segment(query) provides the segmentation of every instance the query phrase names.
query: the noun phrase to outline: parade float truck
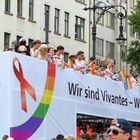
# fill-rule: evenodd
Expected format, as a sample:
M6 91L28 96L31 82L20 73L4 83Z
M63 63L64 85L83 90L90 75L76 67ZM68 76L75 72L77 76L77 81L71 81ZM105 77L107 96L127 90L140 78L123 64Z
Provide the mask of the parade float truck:
M68 135L69 134L76 135L76 118L77 114L84 114L102 117L111 118L125 118L131 121L140 122L140 89L137 85L130 90L126 90L124 87L124 83L120 81L108 80L103 77L98 76L89 74L82 74L79 72L69 68L64 69L46 61L12 52L2 52L0 55L0 140L6 134L14 138L14 140L38 140L42 139L45 140L49 140L54 137L58 134Z

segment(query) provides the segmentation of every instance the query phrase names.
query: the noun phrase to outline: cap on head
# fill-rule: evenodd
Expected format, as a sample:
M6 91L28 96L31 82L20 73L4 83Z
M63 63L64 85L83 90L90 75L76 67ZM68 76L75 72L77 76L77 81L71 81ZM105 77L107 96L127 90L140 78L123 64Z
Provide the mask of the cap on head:
M26 45L26 40L24 38L20 38L19 41L19 45Z
M112 125L114 125L119 128L120 128L126 132L132 134L132 126L130 122L124 119L117 119L112 121Z
M45 44L43 44L39 47L42 48L47 48L49 47Z
M25 42L27 41L23 38L20 38L19 40L19 44L21 42Z

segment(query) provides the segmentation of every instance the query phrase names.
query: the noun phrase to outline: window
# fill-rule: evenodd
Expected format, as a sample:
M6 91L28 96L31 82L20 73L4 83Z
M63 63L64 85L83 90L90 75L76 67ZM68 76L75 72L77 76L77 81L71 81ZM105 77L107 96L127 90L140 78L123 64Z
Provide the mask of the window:
M45 28L48 32L49 28L49 8L51 8L47 5L45 5Z
M68 62L68 56L69 54L65 52L64 53L64 58L65 62Z
M33 20L34 18L34 0L29 0L29 20Z
M135 4L135 0L129 0L130 6L130 8L134 8Z
M8 48L10 44L10 33L5 32L4 35L4 48Z
M103 46L104 40L102 39L96 38L96 54L102 56L103 56Z
M113 13L109 12L105 15L107 15L107 21L106 19L107 23L107 27L114 29L114 23L115 15Z
M122 45L120 49L121 53L120 58L123 59L126 57L127 48L128 47L124 45L123 47Z
M64 27L65 29L64 30L64 34L65 36L69 36L69 13L65 12Z
M126 18L122 20L123 27L123 31L126 32L127 30L127 19Z
M76 17L75 30L75 37L76 39L84 41L84 37L85 27L85 19L81 18L77 16Z
M122 0L123 3L127 3L127 0Z
M11 0L5 0L5 12L11 13L10 12L10 8Z
M60 10L55 8L55 12L54 25L54 32L59 33L59 14Z
M17 34L16 41L17 41L17 45L19 45L19 40L23 37L18 35Z
M17 0L17 15L22 17L22 8L23 4L22 6L22 0Z
M101 9L97 9L96 18L96 22L97 20L101 14L102 12L102 10ZM98 23L102 25L104 25L104 16L102 15L99 20Z
M114 59L114 43L113 43L106 41L106 57Z
M34 40L32 39L28 39L28 45L30 49L32 46L32 44Z
M85 0L74 0L77 2L81 3L85 3Z

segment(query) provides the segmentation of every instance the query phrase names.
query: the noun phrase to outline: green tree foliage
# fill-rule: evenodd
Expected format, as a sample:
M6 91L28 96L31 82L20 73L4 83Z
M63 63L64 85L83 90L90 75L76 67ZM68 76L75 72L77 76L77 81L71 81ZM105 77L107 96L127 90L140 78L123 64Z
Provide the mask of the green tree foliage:
M136 69L139 74L140 74L140 41L138 40L134 40L136 41L131 41L130 46L130 48L128 50L127 57L126 55L125 61L131 65L131 67ZM133 28L134 32L136 32L140 33L140 0L137 0L137 4L131 13L131 14L128 18L130 26Z
M130 48L128 49L128 53L126 57L125 61L131 65L131 67L135 68L138 72L139 74L140 72L140 41L136 40L137 41L132 41L131 44Z
M130 26L133 28L134 32L139 32L140 34L140 0L137 0L137 4L131 12L131 14L128 18Z

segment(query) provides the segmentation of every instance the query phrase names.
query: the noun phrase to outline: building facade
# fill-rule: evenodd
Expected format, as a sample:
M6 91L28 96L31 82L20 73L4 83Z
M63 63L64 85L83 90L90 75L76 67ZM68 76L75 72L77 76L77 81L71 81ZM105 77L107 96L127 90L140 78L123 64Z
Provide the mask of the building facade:
M115 9L113 8L103 16L101 18L97 25L96 31L97 29L96 48L96 56L98 60L103 59L105 58L109 60L114 60L115 62L115 71L119 71L120 69L124 69L126 73L129 73L129 65L126 64L123 60L125 56L126 52L126 51L129 47L131 41L135 39L139 39L140 37L136 32L134 35L134 33L130 26L129 25L127 17L126 18L122 20L123 28L123 34L126 39L125 44L122 46L118 45L116 38L118 38L120 33L119 28L120 24L120 20L117 18L117 14L118 12L122 12L125 16L124 10L121 8L119 7ZM109 2L106 0L100 0L107 5L118 5L120 4L125 7L125 8L127 12L127 16L131 14L131 12L136 4L136 0L109 0ZM92 50L93 48L92 43L92 39L90 39L90 46L89 48L91 53L89 54L92 55ZM98 9L96 11L96 17L97 19L101 12L101 11L102 10ZM93 17L92 12L89 14L91 15L90 18L91 23L92 23ZM91 7L93 4L93 0L91 0L90 3ZM92 28L93 24L89 25L92 26L89 28ZM90 31L90 36L92 33L90 29ZM103 5L100 6L104 6L104 3ZM92 36L89 37L92 38ZM95 1L98 2L100 1Z
M84 51L86 55L87 60L89 56L88 50L89 42L89 27L88 23L89 19L89 15L87 12L83 11L83 9L86 5L88 0L84 1L74 0L68 0L67 2L64 0L58 0L60 1L52 0L42 0L44 1L30 0L26 1L22 0L2 0L1 4L0 13L1 18L0 19L0 32L1 36L0 41L0 49L2 50L7 47L10 46L12 41L14 40L18 41L21 37L24 37L27 41L27 45L31 46L32 42L36 39L40 39L42 41L48 40L53 47L57 47L59 45L63 45L65 49L65 54L71 53L75 54L80 50Z
M93 0L44 0L40 1L34 0L1 0L0 17L0 51L9 46L10 46L12 41L16 40L17 42L23 36L27 41L27 45L31 46L33 40L38 39L42 41L47 40L55 49L59 45L63 45L65 49L66 58L70 52L71 53L76 54L80 50L84 51L86 59L92 56L93 49L92 40L92 28L93 14L91 10L86 11L82 10L86 7L93 7ZM102 16L97 25L96 53L97 58L101 59L106 58L110 60L115 60L116 64L116 70L120 69L125 68L126 72L128 71L127 65L121 59L124 55L124 53L129 46L130 41L136 38L140 38L138 34L134 34L132 29L129 27L128 23L127 18L123 20L123 25L124 29L123 33L127 40L125 46L121 47L117 44L116 39L119 35L119 21L116 17L117 12L111 11ZM110 4L117 5L121 3L126 9L129 16L131 10L133 9L136 2L135 0L109 0ZM98 17L101 11L97 9L96 12L96 17ZM102 2L108 4L107 0L102 0ZM98 0L95 1L98 2Z
M27 44L32 42L35 38L41 39L41 34L45 33L44 32L42 28L43 28L40 17L42 17L41 11L36 9L42 6L43 3L31 0L27 1L19 0L3 0L1 1L0 16L1 16L0 21L0 26L1 38L0 43L1 49L2 51L4 47L6 47L10 46L10 43L15 40L17 41L22 37L23 37L27 40Z

